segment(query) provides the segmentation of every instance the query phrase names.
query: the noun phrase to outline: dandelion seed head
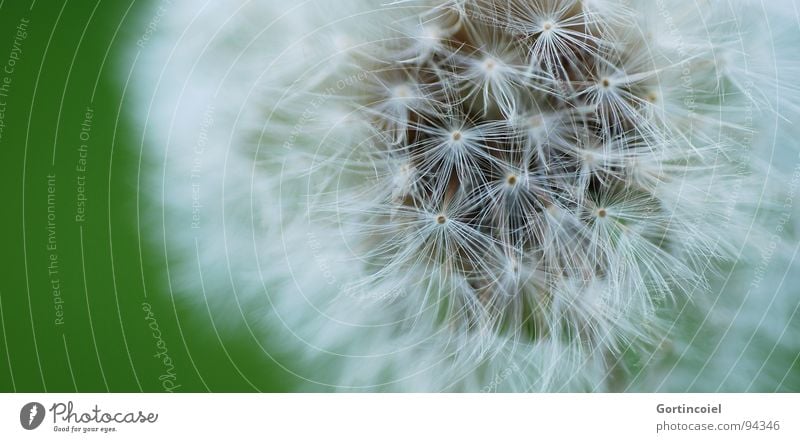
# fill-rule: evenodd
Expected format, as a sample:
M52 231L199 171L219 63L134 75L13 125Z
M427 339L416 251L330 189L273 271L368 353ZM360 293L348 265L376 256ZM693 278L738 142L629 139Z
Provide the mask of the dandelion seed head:
M653 23L663 22L649 2L606 0L399 0L377 8L373 2L352 0L358 6L319 22L318 31L333 50L347 53L346 60L322 60L279 78L289 93L270 84L270 125L258 126L260 146L291 145L291 155L264 148L255 157L280 169L252 169L251 175L288 196L262 212L281 215L281 223L269 228L292 238L270 262L324 263L325 273L335 273L335 283L312 276L312 270L291 268L274 284L279 292L292 280L320 311L330 308L340 323L329 326L297 319L293 324L325 352L343 354L342 383L381 385L407 382L421 389L481 389L472 382L496 368L498 359L525 366L509 382L508 390L602 389L610 367L630 351L648 346L663 303L703 291L707 272L731 250L738 222L751 220L731 198L723 177L741 176L733 161L755 131L740 114L750 104L770 110L768 94L759 94L759 87L775 85L764 73L752 78L726 39L704 41L694 33L699 20L677 10L673 22L680 31L662 32ZM368 309L337 292L343 280L365 293L402 291L402 296L375 296ZM295 257L294 243L307 242L298 226L310 229L328 248L312 250L313 260ZM343 319L378 325L368 333L347 331ZM384 17L374 35L351 25L371 22L374 17ZM288 317L300 317L296 301L287 300ZM722 2L702 2L709 9Z
M461 279L468 285L435 297L462 308L445 312L443 322L481 342L522 338L521 330L537 330L523 339L556 336L583 352L613 352L626 337L626 325L615 325L619 317L650 314L659 293L677 289L676 274L691 281L697 278L683 256L664 247L665 238L670 244L674 228L666 220L676 215L664 209L658 187L665 179L681 179L678 157L667 160L674 169L663 168L666 153L691 152L696 147L668 141L668 133L678 140L685 127L668 117L658 118L648 104L659 86L656 77L675 66L654 64L652 56L643 55L648 36L635 32L635 24L611 13L605 22L610 3L570 0L512 1L464 3L467 12L476 7L476 15L458 13L457 25L442 29L444 7L434 8L420 29L419 42L406 38L408 48L398 47L361 67L374 70L377 84L394 84L391 97L403 103L403 113L383 111L380 97L367 97L360 105L369 110L377 130L392 128L385 150L403 166L390 178L395 197L381 202L379 196L365 199L380 205L365 211L370 214L385 210L396 215L390 218L352 213L369 227L361 232L362 240L374 245L371 254L393 272L403 272L423 262L422 280ZM423 225L399 215L416 213L431 221ZM383 271L366 280L373 284L391 276ZM403 83L393 83L395 72L403 72ZM579 303L574 296L577 292L588 293ZM402 59L392 58L398 53L410 55Z

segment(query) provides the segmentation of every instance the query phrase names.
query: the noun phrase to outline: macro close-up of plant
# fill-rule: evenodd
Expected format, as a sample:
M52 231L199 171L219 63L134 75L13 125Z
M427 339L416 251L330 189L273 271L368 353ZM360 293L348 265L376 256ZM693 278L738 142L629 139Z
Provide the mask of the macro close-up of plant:
M566 391L797 391L800 387L800 268L796 262L800 165L796 123L800 114L800 17L793 1L476 0L316 1L292 3L244 1L200 5L187 1L170 1L155 33L136 42L148 74L136 77L138 114L150 147L144 177L150 237L168 256L170 286L181 303L212 318L215 328L240 330L257 344L253 351L274 362L302 391L521 392Z

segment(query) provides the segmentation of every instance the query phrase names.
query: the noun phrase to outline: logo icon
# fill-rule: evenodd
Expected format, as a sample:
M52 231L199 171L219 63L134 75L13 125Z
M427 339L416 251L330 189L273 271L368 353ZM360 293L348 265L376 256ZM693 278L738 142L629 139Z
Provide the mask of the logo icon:
M20 412L20 422L23 428L30 430L36 429L43 421L45 416L45 408L41 403L35 402L31 402L24 405Z

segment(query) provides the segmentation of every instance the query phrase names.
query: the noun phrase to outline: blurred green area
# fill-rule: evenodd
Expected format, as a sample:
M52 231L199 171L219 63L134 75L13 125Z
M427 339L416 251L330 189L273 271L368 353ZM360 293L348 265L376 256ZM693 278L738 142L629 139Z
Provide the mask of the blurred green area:
M138 200L143 129L131 121L131 97L136 92L126 87L126 74L137 76L133 44L145 30L154 4L151 0L59 2L0 0L0 182L3 198L0 223L0 316L3 334L0 343L0 392L45 392L272 391L289 391L291 378L265 356L254 341L229 330L214 330L211 320L182 305L168 285L163 243L155 246L139 227L139 211L154 210Z

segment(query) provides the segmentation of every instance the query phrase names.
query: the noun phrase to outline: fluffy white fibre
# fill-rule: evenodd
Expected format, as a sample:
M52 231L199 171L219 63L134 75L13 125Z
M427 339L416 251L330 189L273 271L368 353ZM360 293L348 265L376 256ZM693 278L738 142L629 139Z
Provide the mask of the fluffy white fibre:
M152 41L141 50L136 100L150 146L148 176L150 203L165 209L152 215L150 232L164 241L174 287L223 326L246 330L305 390L431 391L798 390L799 306L796 263L800 173L797 141L800 18L793 2L605 0L306 1L301 3L232 1L205 3L172 1Z

